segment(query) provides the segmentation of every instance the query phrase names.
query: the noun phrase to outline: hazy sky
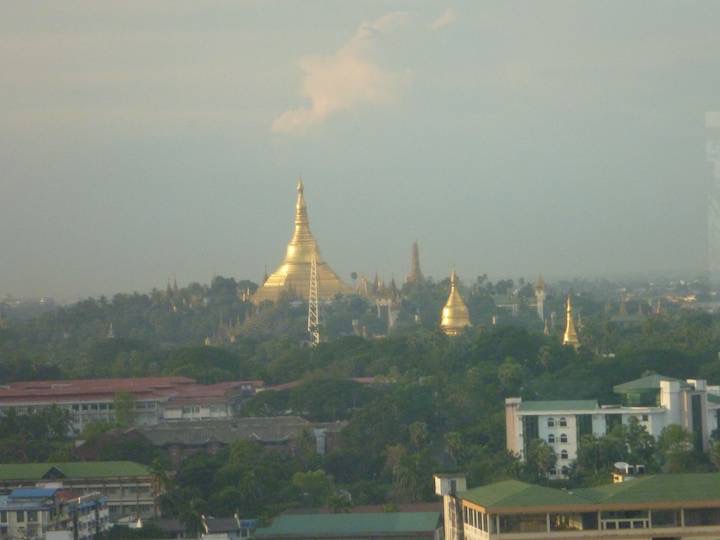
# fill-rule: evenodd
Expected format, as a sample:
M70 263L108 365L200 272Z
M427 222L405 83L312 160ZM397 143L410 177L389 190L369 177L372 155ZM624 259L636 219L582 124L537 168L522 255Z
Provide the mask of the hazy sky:
M325 258L346 280L351 271L402 278L407 270L411 241L418 239L425 272L441 278L454 263L460 276L592 275L702 268L705 242L704 195L711 178L704 154L704 111L720 108L720 1L474 1L443 4L436 1L259 1L137 0L40 2L4 0L0 16L0 294L74 296L164 287L168 275L176 274L181 285L217 274L259 280L266 263L271 270L281 259L291 232L296 176L303 175L312 226Z

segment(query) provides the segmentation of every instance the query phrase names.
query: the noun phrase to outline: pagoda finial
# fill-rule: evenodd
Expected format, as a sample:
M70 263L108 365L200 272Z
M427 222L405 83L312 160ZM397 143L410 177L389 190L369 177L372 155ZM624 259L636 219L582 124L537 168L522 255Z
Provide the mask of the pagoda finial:
M566 328L563 337L563 345L568 345L573 346L576 350L581 345L575 327L574 319L573 318L572 295L570 292L567 297L566 310Z
M304 191L304 187L303 183L302 176L299 176L297 182L297 189L298 193L302 194Z

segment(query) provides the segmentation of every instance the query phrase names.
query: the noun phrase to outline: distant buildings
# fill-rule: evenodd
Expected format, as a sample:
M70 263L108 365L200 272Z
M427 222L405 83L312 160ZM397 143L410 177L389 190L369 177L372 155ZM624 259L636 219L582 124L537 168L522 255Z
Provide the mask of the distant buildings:
M252 395L264 384L260 381L237 381L206 385L199 384L193 379L185 377L148 377L146 378L67 380L16 382L0 386L0 413L12 409L20 413L42 409L55 405L70 412L73 432L80 432L87 424L97 422L114 422L117 416L118 396L129 398L125 405L136 425L153 425L163 422L228 418L233 415L233 407L242 400Z
M582 538L605 539L621 538L654 539L689 539L716 538L720 536L720 474L701 473L648 476L621 483L571 490L554 489L512 480L503 481L467 490L465 486L465 477L461 475L435 475L436 494L443 496L444 526L444 540L491 540L505 538L516 540L541 538L576 540Z
M0 489L33 488L42 483L50 487L63 487L81 494L89 494L97 492L104 498L109 512L109 519L113 523L124 517L147 518L160 515L156 499L161 493L162 487L149 469L142 465L133 462L121 461L105 462L97 461L92 462L40 463L14 464L0 464Z
M281 416L279 417L241 417L230 420L224 420L197 422L177 422L136 428L133 433L126 433L122 436L138 435L148 440L151 444L168 452L173 466L177 467L186 458L197 453L213 455L223 448L242 440L256 442L269 450L283 451L291 454L296 453L304 436L316 454L322 455L336 447L340 430L347 424L346 422L312 423L297 416Z
M576 459L579 442L583 435L604 436L615 426L628 423L633 417L653 436L657 438L665 427L672 425L680 425L695 435L698 447L707 450L712 432L720 427L720 387L707 387L705 380L681 380L652 374L614 387L614 392L622 396L622 405L601 405L595 400L525 401L518 398L506 398L506 448L523 459L531 442L536 439L545 440L553 449L558 459L556 468L550 471L550 478L561 478L567 476L571 463Z
M97 538L111 527L106 499L97 492L84 494L58 487L14 488L9 495L0 496L0 538L6 539L77 540L89 540Z

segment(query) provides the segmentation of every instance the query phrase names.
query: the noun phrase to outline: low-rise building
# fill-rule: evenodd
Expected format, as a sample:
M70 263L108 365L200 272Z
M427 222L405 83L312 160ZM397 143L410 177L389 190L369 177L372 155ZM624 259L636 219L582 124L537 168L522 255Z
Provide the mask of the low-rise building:
M200 452L213 455L221 449L241 440L254 441L266 448L294 453L302 437L309 437L317 453L323 455L334 447L340 430L347 424L346 422L314 423L297 416L280 416L276 417L238 417L231 420L218 420L199 422L178 422L166 423L155 426L136 427L135 432L141 435L154 445L167 451L170 456L173 466L177 467L185 458Z
M41 540L64 537L75 540L89 540L95 538L110 528L107 500L97 492L81 495L74 491L60 488L35 488L16 488L5 496L0 496L0 539L14 539Z
M54 405L70 412L73 432L80 433L87 424L98 422L112 422L116 421L115 408L118 396L130 396L133 417L136 425L154 425L164 422L226 418L232 417L234 410L242 400L252 395L263 386L262 381L236 381L205 385L187 377L160 377L14 382L0 386L0 413L12 409L22 414L46 408Z
M159 482L147 467L133 462L117 461L111 462L31 463L27 464L0 464L0 489L12 489L24 487L35 487L40 484L56 487L62 486L80 494L100 493L106 500L111 522L115 522L124 517L138 517L147 518L159 515L159 508L156 499L162 493Z
M391 538L398 540L438 539L441 527L439 511L429 512L387 512L320 514L284 514L276 517L268 527L258 528L255 532L255 538L269 540L292 539L296 540L337 539L350 539L354 540L365 539Z
M720 474L714 473L645 476L626 482L569 491L533 485L514 480L510 480L461 491L453 491L449 481L464 482L464 477L436 476L436 494L443 496L445 517L444 536L446 540L490 540L502 538L509 540L535 539L539 538L572 540L591 538L595 539L632 538L640 540L662 539L695 540L720 537Z
M665 427L672 425L680 425L695 435L696 445L707 450L712 433L720 427L720 388L706 385L706 381L690 379L684 381L656 374L650 374L639 379L615 386L613 391L621 397L621 405L601 405L594 400L524 401L520 398L507 398L505 402L506 410L506 444L509 451L523 458L530 443L536 439L544 440L553 448L558 459L556 468L551 471L550 477L561 478L567 476L571 463L576 459L579 441L583 435L604 436L616 425L629 423L632 417L652 435L657 438Z

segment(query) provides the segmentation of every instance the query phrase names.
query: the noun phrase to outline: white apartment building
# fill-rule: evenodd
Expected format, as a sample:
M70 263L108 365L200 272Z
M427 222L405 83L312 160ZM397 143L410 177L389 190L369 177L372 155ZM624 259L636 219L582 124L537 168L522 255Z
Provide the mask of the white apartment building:
M708 386L705 380L688 379L684 381L656 374L650 374L639 379L615 386L613 391L622 397L621 405L601 405L595 400L527 401L517 398L506 398L506 448L523 459L530 441L541 438L553 448L558 458L556 468L551 471L551 477L560 478L566 477L570 466L577 456L578 442L583 435L604 436L617 424L628 424L631 418L635 418L652 435L657 438L665 427L674 424L679 425L696 435L698 443L707 451L712 432L719 428L720 402L720 387Z

